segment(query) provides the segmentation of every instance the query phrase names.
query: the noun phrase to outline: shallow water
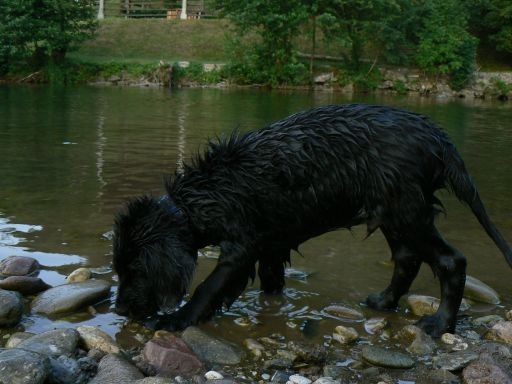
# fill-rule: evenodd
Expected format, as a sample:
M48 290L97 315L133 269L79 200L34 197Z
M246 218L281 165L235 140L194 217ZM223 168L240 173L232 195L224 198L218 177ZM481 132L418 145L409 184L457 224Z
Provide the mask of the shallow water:
M165 89L70 87L0 87L0 146L2 153L0 168L0 259L12 255L30 255L44 266L39 276L52 285L63 284L66 275L79 266L94 267L98 278L104 278L115 281L110 268L111 254L110 233L113 217L127 197L149 192L163 194L162 177L178 168L209 139L238 127L242 131L257 128L296 111L328 103L361 102L376 103L404 107L430 116L444 127L454 139L474 178L491 216L508 241L512 244L512 103L488 102L410 97L375 96L276 91L195 89L170 91ZM389 283L392 269L381 261L389 260L389 252L380 232L364 241L365 228L356 228L353 232L341 231L327 234L303 244L292 258L292 267L283 296L259 295L257 280L227 313L204 325L208 331L233 341L279 332L292 340L305 338L320 342L329 342L329 336L336 325L352 322L329 317L321 310L332 303L357 307L370 292L379 291ZM438 219L439 227L447 239L469 258L468 273L484 281L500 293L504 307L512 306L512 271L469 211L446 192L441 195L449 214ZM37 331L86 324L99 325L126 346L138 344L129 330L121 330L125 319L112 313L113 294L111 299L96 306L96 315L86 312L50 319L40 316L26 316L22 323L27 331ZM427 268L423 268L420 276L412 287L412 292L438 295L438 283ZM202 257L195 277L194 286L205 277L215 264L215 259ZM385 314L396 327L415 319L402 309L396 314ZM363 308L366 318L383 314ZM486 314L490 307L477 305L474 310Z

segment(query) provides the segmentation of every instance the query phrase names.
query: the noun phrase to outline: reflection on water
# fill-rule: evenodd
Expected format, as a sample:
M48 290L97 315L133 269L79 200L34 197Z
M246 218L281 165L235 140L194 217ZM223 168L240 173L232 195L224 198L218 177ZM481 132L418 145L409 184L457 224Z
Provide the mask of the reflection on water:
M251 90L221 90L203 89L181 90L112 88L0 87L0 146L3 160L0 165L0 259L13 255L33 256L45 266L39 275L53 285L63 283L66 275L79 265L93 267L102 278L115 280L111 270L111 228L114 216L126 198L144 193L163 194L162 177L177 170L211 138L228 133L237 126L241 132L257 128L297 111L328 103L365 102L404 107L430 116L444 127L453 138L478 186L491 216L508 241L512 243L512 129L510 125L512 104L443 99L332 94L334 93L266 92ZM322 341L340 321L323 315L321 310L332 303L358 307L368 293L381 290L389 281L392 269L382 263L390 255L380 232L362 242L366 230L357 228L353 232L343 231L326 234L301 246L302 257L296 254L292 258L292 269L287 270L287 288L282 296L267 296L259 293L257 280L224 315L205 325L212 332L233 340L279 332L290 338L312 337ZM512 294L509 283L512 272L468 209L444 192L441 197L448 210L448 217L439 219L439 226L445 237L468 256L470 274L493 286L501 294L505 307L512 305ZM35 331L81 323L100 325L111 334L117 334L124 319L111 312L112 299L96 307L97 315L85 312L60 318L54 323L44 317L32 316L23 320L27 329ZM426 268L412 288L414 292L438 295L438 283ZM216 263L214 250L207 250L200 259L194 286L203 280ZM410 320L404 309L390 316L392 324ZM366 318L380 314L362 307Z

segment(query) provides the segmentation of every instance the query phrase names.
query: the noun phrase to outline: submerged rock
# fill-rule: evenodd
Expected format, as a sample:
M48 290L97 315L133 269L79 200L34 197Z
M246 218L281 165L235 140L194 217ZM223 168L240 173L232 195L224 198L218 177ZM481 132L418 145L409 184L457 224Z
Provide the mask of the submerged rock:
M474 351L458 351L456 352L446 353L438 355L433 358L433 363L434 367L450 371L459 371L465 367L470 363L478 358L478 354Z
M429 315L434 314L437 310L440 304L440 300L434 297L422 295L409 295L407 298L407 302L412 311L414 315L419 316Z
M408 345L406 349L410 353L416 355L427 355L432 353L436 348L436 344L429 335L425 333L422 329L416 326L412 325L407 325L398 333L397 337L403 342Z
M337 341L342 344L348 344L354 342L359 336L358 332L353 328L351 327L347 327L340 325L335 328L335 332L333 334L333 339Z
M75 350L77 346L79 335L77 331L73 329L55 329L35 335L24 340L17 345L17 348L24 349L39 353L48 356L57 357L61 355L70 356Z
M5 290L16 291L24 295L33 295L51 288L51 286L46 283L41 279L37 277L29 276L10 276L5 279L0 281L0 288Z
M466 276L466 280L464 292L464 297L468 298L475 301L492 304L500 304L500 299L498 293L492 288L486 284L475 278L471 276Z
M7 349L0 352L0 383L19 384L43 384L50 372L50 365L49 360L46 356L30 351L19 349Z
M97 375L88 384L123 384L130 383L136 380L142 380L144 377L142 373L132 364L122 357L116 354L108 354L100 361Z
M61 285L50 289L37 296L32 303L32 312L36 313L53 314L63 313L73 311L91 304L93 304L107 297L110 292L110 283L103 280L92 279L84 282L72 283Z
M16 292L3 290L0 289L0 327L7 326L12 326L17 324L21 319L23 312L23 307L22 298L20 294Z
M475 326L491 326L495 324L504 320L501 316L497 315L488 315L486 316L479 317L477 318L472 320L472 324Z
M111 353L119 353L119 348L116 343L112 338L112 337L97 327L91 326L80 326L76 328L79 334L81 342L83 343L87 350L96 349L105 352L106 354Z
M363 320L364 316L362 312L356 309L345 306L339 305L331 305L324 308L322 311L334 317L355 320Z
M262 352L266 349L265 348L262 344L255 340L251 338L249 338L244 340L244 344L246 348L250 350L252 354L258 358L262 356Z
M388 320L383 317L375 317L377 318L372 318L366 321L365 320L364 327L366 332L370 334L375 334L381 332L388 324Z
M203 362L210 364L232 365L237 364L241 361L242 353L235 347L227 343L208 335L196 327L189 327L182 333L182 338L185 342Z
M20 276L27 275L37 270L40 266L37 260L30 257L20 256L10 256L0 261L0 274L7 276Z
M374 346L365 346L362 350L362 358L367 362L374 365L391 368L409 368L413 367L415 363L413 359L408 355L400 352Z
M311 364L320 364L324 363L327 357L327 350L323 345L319 344L311 344L303 342L288 342L288 347L291 352L297 356L293 361Z
M91 269L82 267L75 270L65 279L69 283L82 282L87 280L91 278Z

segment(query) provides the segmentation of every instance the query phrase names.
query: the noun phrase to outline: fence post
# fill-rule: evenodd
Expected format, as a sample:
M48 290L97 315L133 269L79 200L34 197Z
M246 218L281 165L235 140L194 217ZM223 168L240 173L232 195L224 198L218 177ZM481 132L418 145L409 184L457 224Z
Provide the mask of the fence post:
M130 6L129 2L131 1L129 0L125 0L125 18L128 18L129 16Z
M182 7L181 12L180 19L185 20L187 19L187 0L182 0Z

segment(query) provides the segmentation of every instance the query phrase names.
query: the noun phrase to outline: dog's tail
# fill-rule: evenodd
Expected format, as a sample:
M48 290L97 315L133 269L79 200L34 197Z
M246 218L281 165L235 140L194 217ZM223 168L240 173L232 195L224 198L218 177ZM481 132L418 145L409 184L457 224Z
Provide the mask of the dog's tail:
M496 227L490 219L485 209L484 205L474 184L471 177L468 172L461 157L457 152L453 145L450 149L447 148L445 154L445 176L449 183L449 185L459 200L467 204L470 208L486 232L503 254L508 263L512 268L512 250Z

